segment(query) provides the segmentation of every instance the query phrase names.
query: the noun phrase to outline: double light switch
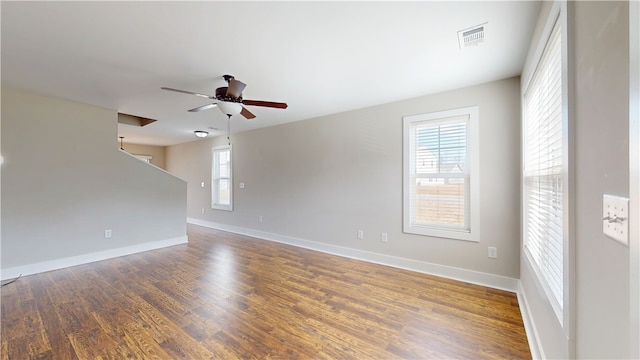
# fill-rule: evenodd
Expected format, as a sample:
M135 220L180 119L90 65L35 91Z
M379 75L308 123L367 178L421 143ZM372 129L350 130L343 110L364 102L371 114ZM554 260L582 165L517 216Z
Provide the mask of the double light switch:
M629 218L629 199L627 198L604 194L603 197L603 209L602 213L603 231L604 234L623 244L628 246Z

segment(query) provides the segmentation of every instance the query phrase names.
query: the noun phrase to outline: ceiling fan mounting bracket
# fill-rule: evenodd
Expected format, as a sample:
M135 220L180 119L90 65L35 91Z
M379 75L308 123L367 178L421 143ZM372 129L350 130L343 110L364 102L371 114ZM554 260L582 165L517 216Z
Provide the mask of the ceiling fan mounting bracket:
M229 83L231 79L234 79L234 76L230 75L223 75L224 80L228 83Z

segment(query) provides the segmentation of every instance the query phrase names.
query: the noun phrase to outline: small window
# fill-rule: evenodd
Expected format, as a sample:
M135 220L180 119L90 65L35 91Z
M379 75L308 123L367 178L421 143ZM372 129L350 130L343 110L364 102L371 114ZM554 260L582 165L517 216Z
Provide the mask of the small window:
M212 208L216 209L232 211L232 162L231 145L226 146L214 147L212 150L213 154L212 171Z
M477 137L478 107L465 108L413 116L404 117L403 131L404 135L404 189L404 232L408 233L473 241L479 241L478 205L478 141Z

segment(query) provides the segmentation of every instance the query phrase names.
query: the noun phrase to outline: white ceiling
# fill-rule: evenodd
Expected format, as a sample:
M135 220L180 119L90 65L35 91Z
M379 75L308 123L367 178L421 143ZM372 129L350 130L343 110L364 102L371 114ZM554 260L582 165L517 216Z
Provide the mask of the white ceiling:
M193 114L185 110L208 103L204 98L161 90L162 85L211 95L225 83L221 75L231 74L248 85L243 94L246 99L288 102L289 108L285 110L248 106L257 118L249 121L238 115L232 118L232 131L242 131L341 112L520 75L541 2L516 1L480 2L79 2L13 2L1 1L1 59L3 84L158 120L142 128L119 124L119 133L129 143L168 145L196 140L193 130L208 130L214 134L226 133L226 117L216 108ZM487 39L480 46L459 50L457 31L487 22Z

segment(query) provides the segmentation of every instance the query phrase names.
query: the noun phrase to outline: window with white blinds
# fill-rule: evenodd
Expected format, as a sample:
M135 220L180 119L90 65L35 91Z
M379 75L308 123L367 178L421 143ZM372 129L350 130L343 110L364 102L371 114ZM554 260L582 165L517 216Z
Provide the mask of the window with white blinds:
M214 147L212 150L213 155L212 168L212 208L232 211L232 180L231 145L226 146Z
M564 228L563 203L563 181L566 165L562 163L564 155L562 105L562 81L561 30L557 25L553 30L523 97L523 222L524 245L525 251L558 316L562 321L563 295Z
M477 205L476 195L472 186L478 177L474 174L474 169L477 164L477 149L473 145L477 143L475 127L478 107L474 107L413 116L404 117L404 232L466 240L477 240L477 226L471 204Z

